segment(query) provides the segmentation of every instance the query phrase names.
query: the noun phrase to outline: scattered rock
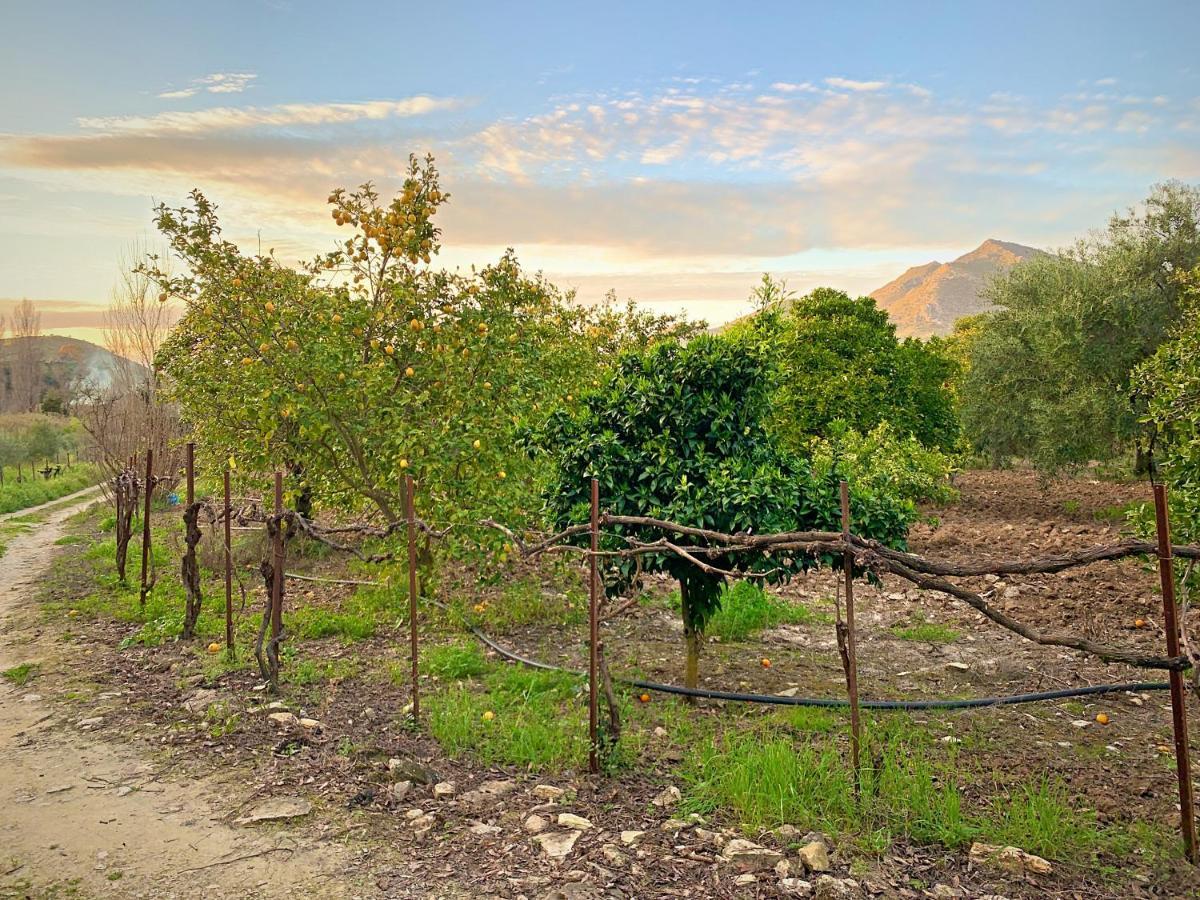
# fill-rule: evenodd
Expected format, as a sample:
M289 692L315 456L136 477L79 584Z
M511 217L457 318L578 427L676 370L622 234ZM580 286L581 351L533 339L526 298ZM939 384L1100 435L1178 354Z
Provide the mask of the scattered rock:
M578 829L540 834L534 837L534 841L539 844L544 854L549 858L555 860L562 860L571 852L581 833Z
M481 837L491 837L500 834L502 829L496 826L482 823L478 823L469 827L468 831L473 835Z
M408 780L405 780L394 783L390 788L393 799L399 802L404 800L411 790L412 786L412 782Z
M557 818L558 825L580 831L588 830L593 827L593 823L586 818L570 813L562 813Z
M1049 874L1052 870L1051 864L1045 859L1027 852L1017 847L992 845L977 842L972 844L969 853L971 863L984 866L991 866L1012 873Z
M439 782L433 786L433 795L434 799L447 799L453 797L456 792L455 784L452 782Z
M46 794L50 795L62 793L72 790L74 786L73 784L61 784L46 790Z
M407 820L414 820L420 818L425 815L424 809L414 808L407 811L404 815Z
M185 710L194 715L201 715L207 711L208 707L221 700L221 696L218 691L210 689L202 689L196 691L187 699L183 703Z
M275 712L269 714L268 719L279 728L291 728L299 726L300 722L297 716L290 712Z
M482 804L513 792L517 787L516 782L509 780L490 780L482 783L475 789L464 793L460 798L462 802L470 804Z
M662 831L671 832L677 832L685 829L691 826L691 823L683 820L675 819L668 819L662 823L660 827Z
M653 731L653 737L661 739L669 737L667 730L661 726L656 726Z
M775 874L782 879L790 876L792 867L790 861L785 858L775 865L774 870Z
M678 804L682 798L680 790L676 786L672 785L666 788L651 801L654 806L666 809L672 808Z
M790 687L776 693L778 696L791 698L797 696L799 689L798 687Z
M629 861L629 857L624 853L614 844L606 844L601 849L602 854L610 865L621 867L628 865Z
M92 728L101 725L104 721L102 716L84 718L77 723L79 728Z
M951 900L962 897L963 893L960 889L943 883L939 883L934 885L930 892L931 897L935 898L935 900Z
M541 799L553 802L559 800L566 793L565 789L545 784L540 784L535 786L532 793L537 797Z
M861 887L853 878L840 879L826 874L818 877L813 887L813 900L855 900L863 896Z
M436 818L431 814L424 814L411 820L411 826L414 834L418 836L422 835L430 831L436 825Z
M734 865L740 870L746 872L771 871L784 857L781 853L772 849L761 846L751 841L739 838L730 840L722 851L722 859Z
M318 732L323 730L323 725L317 720L310 718L300 718L297 723L304 729Z
M786 843L796 842L799 837L799 830L790 824L785 824L776 829L776 834L780 840Z
M235 824L243 825L266 821L273 821L294 818L308 815L312 810L312 804L306 799L294 797L280 797L267 800L256 805L246 816L235 820Z
M550 823L540 815L532 814L524 821L522 826L526 832L533 834L538 834L548 828Z
M645 831L633 830L623 830L620 835L621 843L627 846L635 846L641 842L646 833Z
M805 897L809 896L813 890L813 886L809 881L794 877L782 878L780 885L781 891L787 896Z
M827 872L830 868L827 845L821 840L814 840L799 848L798 855L806 870L810 872Z
M393 758L388 760L388 770L397 780L407 780L417 784L433 784L436 780L436 776L433 771L411 759L403 758Z
M746 886L757 883L758 879L754 874L748 873L737 876L733 882L737 886Z
M714 845L719 848L723 847L727 841L726 837L720 833L701 828L696 828L694 833L698 838Z

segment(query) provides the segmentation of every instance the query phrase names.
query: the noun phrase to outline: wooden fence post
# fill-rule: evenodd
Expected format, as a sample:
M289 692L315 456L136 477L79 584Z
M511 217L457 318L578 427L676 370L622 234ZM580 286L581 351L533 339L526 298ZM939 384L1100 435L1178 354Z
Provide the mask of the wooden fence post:
M270 622L271 639L268 657L271 686L273 693L278 691L281 652L280 643L283 629L282 622L285 570L284 546L283 499L282 472L276 471L274 477L274 498L275 524L272 553L273 560L272 565L273 572Z
M599 631L598 574L599 487L597 478L590 479L591 510L590 515L589 598L589 771L594 774L599 773L598 734L598 653Z
M231 474L227 467L224 473L223 519L224 523L224 570L225 592L225 616L226 650L231 660L235 656L233 628L232 596L231 497Z
M1181 829L1187 857L1193 865L1200 865L1200 850L1197 843L1194 797L1190 769L1190 757L1183 673L1177 669L1171 669L1169 676L1181 817ZM1163 603L1167 650L1168 656L1177 658L1181 653L1179 625L1177 618L1173 556L1170 534L1166 486L1160 483L1153 485L1158 545L1158 562Z
M153 490L153 456L152 449L147 449L146 454L144 497L143 531L139 605L144 611L149 590L148 578L151 547L151 526L150 522L151 508L151 497Z
M407 525L410 643L411 676L412 686L412 714L414 725L419 722L420 708L419 677L418 593L416 541L415 490L414 480L411 475L405 474L405 502Z
M861 731L857 676L856 641L853 582L853 554L848 545L851 533L851 524L848 481L840 480L841 519L843 540L848 542L843 557L846 615L844 639L838 641L841 646L851 712L851 739L852 761L856 794L860 792L861 786L860 758L861 754Z

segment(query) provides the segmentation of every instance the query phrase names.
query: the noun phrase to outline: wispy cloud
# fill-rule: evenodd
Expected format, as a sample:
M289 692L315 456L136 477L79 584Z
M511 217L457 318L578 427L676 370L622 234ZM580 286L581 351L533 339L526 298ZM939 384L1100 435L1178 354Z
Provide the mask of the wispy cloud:
M254 73L243 73L214 73L192 80L187 87L166 90L156 95L162 99L179 99L188 98L202 92L217 94L230 94L241 93L247 89L258 76Z
M303 104L287 104L265 107L220 107L191 111L166 112L148 116L122 116L86 117L76 120L82 128L106 133L175 134L194 134L258 128L279 128L293 126L340 125L366 120L378 120L417 116L458 107L462 102L449 98L438 98L421 95L397 100L381 100L345 103Z
M849 79L841 77L829 77L825 79L825 83L831 87L854 91L869 92L882 90L888 86L888 82L884 81L864 81Z

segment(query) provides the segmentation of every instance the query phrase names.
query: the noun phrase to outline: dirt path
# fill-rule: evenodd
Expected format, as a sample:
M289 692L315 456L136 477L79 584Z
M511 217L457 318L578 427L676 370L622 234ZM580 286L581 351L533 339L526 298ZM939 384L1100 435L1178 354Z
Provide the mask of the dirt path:
M99 720L121 700L119 693L99 694L83 715L42 698L71 663L44 632L31 596L38 577L48 564L66 519L94 502L90 498L64 507L61 499L45 506L59 506L41 523L12 539L0 564L0 672L25 662L40 665L40 675L21 687L0 679L0 898L77 896L134 897L345 897L373 895L368 889L353 886L343 848L275 827L231 827L225 810L241 801L234 786L199 781L173 782L159 763L130 746L89 737L89 719Z

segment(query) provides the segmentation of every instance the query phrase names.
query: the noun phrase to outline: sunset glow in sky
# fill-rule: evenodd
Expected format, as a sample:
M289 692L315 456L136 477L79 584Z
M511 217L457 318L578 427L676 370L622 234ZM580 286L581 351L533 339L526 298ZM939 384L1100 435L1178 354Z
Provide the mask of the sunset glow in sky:
M150 235L153 202L181 203L194 186L220 203L227 236L291 260L331 248L336 232L324 202L331 188L372 180L391 189L410 152L435 154L451 199L444 212L442 266L485 264L513 245L523 263L592 300L606 291L719 322L745 312L747 294L763 270L783 275L799 290L823 283L866 294L914 263L955 257L990 237L1047 248L1064 244L1168 178L1200 182L1200 63L1195 62L1196 7L1186 2L890 3L321 4L291 0L111 4L1 0L0 79L0 309L25 296L41 302L47 329L94 339L121 252Z

